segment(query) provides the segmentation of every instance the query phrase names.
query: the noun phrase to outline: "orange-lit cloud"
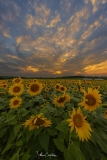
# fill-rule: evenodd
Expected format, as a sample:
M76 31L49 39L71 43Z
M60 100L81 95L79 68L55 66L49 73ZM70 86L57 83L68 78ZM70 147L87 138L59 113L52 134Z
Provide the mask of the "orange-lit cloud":
M26 69L27 71L38 72L39 70L39 69L32 66L28 66Z
M86 74L91 75L95 75L99 74L97 75L103 74L107 74L107 61L105 61L98 64L90 65L88 65L88 66L84 68Z

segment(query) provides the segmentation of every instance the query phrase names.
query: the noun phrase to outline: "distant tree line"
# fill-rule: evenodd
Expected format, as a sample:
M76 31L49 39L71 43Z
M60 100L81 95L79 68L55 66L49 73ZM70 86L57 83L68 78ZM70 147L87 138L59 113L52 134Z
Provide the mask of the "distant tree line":
M69 79L81 79L88 78L92 78L93 80L98 78L101 79L99 78L107 80L107 77L102 77L92 76L94 77L90 76L83 76L79 75L81 76L70 76L56 77L47 77L49 78L41 77L22 77L20 78L27 79L58 79L56 78L61 79L66 79L64 78ZM18 75L17 77L11 76L0 76L0 80L5 79L11 79L19 77Z

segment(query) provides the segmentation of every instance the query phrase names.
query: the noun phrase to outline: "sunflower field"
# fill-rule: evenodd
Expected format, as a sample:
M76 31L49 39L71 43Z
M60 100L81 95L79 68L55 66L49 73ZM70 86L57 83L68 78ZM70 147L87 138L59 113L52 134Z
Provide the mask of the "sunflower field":
M0 160L51 160L107 160L107 80L83 80L61 79L23 79L19 77L11 80L0 80Z

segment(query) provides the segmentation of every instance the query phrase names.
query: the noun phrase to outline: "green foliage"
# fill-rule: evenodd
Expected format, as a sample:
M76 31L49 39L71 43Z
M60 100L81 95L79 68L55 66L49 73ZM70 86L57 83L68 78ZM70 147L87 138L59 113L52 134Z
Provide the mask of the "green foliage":
M50 136L47 132L41 132L38 137L39 137L39 140L40 144L45 151L47 152L49 148L49 144Z
M64 139L60 138L56 138L58 139L53 139L54 142L57 148L62 152L63 152L65 147L64 144Z

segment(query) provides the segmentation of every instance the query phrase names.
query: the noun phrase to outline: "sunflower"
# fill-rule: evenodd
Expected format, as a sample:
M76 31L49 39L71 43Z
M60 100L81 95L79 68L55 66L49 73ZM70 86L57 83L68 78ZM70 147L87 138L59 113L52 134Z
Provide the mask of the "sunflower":
M70 95L68 94L64 94L64 95L57 97L54 98L54 104L58 106L59 107L64 107L64 104L71 99Z
M31 82L27 91L31 96L34 96L41 93L42 89L42 84L38 82Z
M45 91L48 92L49 91L49 87L45 87Z
M48 101L44 104L48 104L47 105L51 103Z
M11 81L14 83L22 83L23 82L22 78L18 77L19 78L15 78Z
M100 86L97 86L94 88L99 89L100 89Z
M79 90L79 88L77 87L73 89L75 90L73 91L78 92Z
M66 92L67 88L61 85L59 89L60 92Z
M34 116L34 115L29 118L31 119L25 120L27 121L23 123L23 125L25 128L29 126L29 130L39 129L37 128L42 127L48 127L53 123L51 121L46 119L47 118L44 118L42 113L41 113L36 116Z
M0 86L4 89L7 90L8 88L8 84L6 83L4 83Z
M85 88L84 87L80 87L80 92L83 93L85 92Z
M9 94L16 96L18 96L22 94L24 90L24 88L22 84L18 83L16 84L15 84L9 88L8 93L9 91Z
M80 140L84 141L84 140L88 141L88 138L89 140L91 136L90 132L92 132L92 130L89 123L85 120L86 118L86 116L84 117L80 109L81 108L77 109L77 112L73 107L73 111L71 115L70 114L70 119L67 119L67 122L69 122L69 126L71 127L70 132L72 132L74 128L76 129L76 133L77 133Z
M30 84L31 83L27 83L26 86L26 88L29 88Z
M59 90L61 85L59 84L61 83L57 83L54 87L55 90Z
M104 113L104 116L107 120L107 109Z
M16 109L17 108L21 105L22 101L22 99L18 97L15 97L10 100L10 104L9 104L11 109Z
M84 108L84 109L90 111L90 112L96 110L96 109L102 101L101 100L101 94L98 93L100 92L96 89L88 88L88 94L85 90L84 93L83 101L78 104L85 107Z
M78 84L81 85L82 83L81 79L80 81L79 79Z

